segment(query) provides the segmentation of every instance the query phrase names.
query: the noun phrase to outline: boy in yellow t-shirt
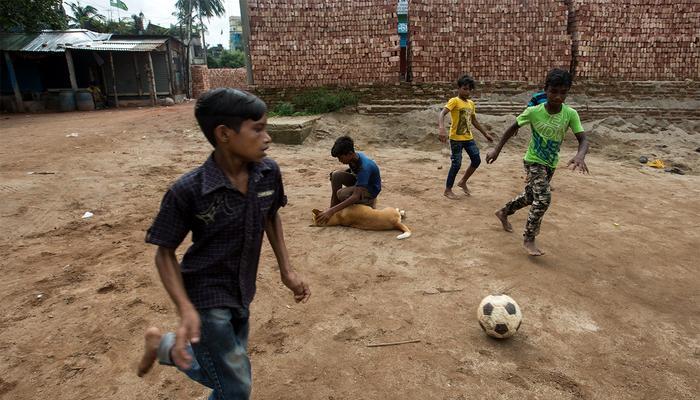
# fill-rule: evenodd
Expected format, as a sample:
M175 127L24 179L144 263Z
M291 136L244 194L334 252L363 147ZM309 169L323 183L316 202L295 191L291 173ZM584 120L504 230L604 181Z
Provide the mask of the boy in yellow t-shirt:
M494 138L486 132L476 119L475 103L469 99L471 92L475 87L475 83L472 77L464 74L457 82L458 88L458 96L451 98L439 114L439 139L442 143L446 143L447 137L444 125L444 116L449 113L451 117L451 123L449 136L451 152L451 166L448 174L444 196L450 199L458 199L457 195L452 191L455 179L461 167L462 151L466 151L470 158L471 163L464 175L457 184L467 196L471 194L467 186L467 181L479 166L481 162L479 150L472 133L472 126L479 130L490 143Z

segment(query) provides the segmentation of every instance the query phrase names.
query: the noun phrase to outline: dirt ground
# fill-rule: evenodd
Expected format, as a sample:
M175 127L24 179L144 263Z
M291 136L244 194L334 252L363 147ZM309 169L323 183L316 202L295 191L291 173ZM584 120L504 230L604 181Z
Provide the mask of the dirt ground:
M539 241L548 255L535 259L526 256L520 242L526 211L512 217L516 233L504 233L492 213L523 188L522 157L529 132L520 132L495 165L481 167L473 178L471 197L452 202L441 195L449 162L435 141L436 114L430 110L402 116L374 117L343 113L325 116L304 146L273 145L269 154L281 164L290 204L281 211L293 265L307 277L313 294L309 304L297 305L279 280L272 252L265 241L258 282L258 294L252 306L250 347L256 399L697 399L700 392L700 290L700 201L700 130L697 122L676 123L640 120L583 121L594 143L588 162L592 175L584 176L560 168L554 179L553 205L545 216ZM169 182L203 162L211 149L196 128L190 103L173 107L0 117L3 144L0 148L0 223L4 232L0 240L0 301L0 399L203 399L208 392L172 368L157 366L145 379L135 377L144 328L154 325L170 330L178 323L174 309L160 283L153 261L154 248L142 240ZM355 135L359 147L379 162L384 186L379 205L406 208L413 237L397 242L395 232L367 232L344 228L311 228L309 210L325 206L329 197L328 171L341 166L328 153L333 139L343 133ZM519 301L524 317L520 333L507 341L486 338L476 321L476 307L484 295L504 291ZM642 166L636 159L644 153L682 164L687 174L681 176ZM480 117L495 132L500 134L513 117ZM420 343L373 348L368 343L420 339ZM576 141L571 135L561 153L564 163L574 154ZM93 218L80 218L89 210Z

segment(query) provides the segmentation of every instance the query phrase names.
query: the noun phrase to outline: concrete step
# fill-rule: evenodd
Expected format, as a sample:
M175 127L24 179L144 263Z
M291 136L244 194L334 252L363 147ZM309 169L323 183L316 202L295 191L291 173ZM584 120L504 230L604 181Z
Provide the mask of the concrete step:
M298 116L270 117L268 120L267 130L271 137L274 143L291 144L297 145L302 144L311 132L320 116L316 115L312 116Z
M577 110L581 118L592 119L603 118L609 116L652 116L656 118L673 119L700 119L700 109L687 108L630 107L622 106L572 104L570 106ZM359 114L382 115L393 115L422 110L433 109L437 112L443 103L429 104L420 101L414 104L387 103L359 104L358 109ZM525 109L524 105L505 102L482 102L477 105L477 113L489 115L518 115Z

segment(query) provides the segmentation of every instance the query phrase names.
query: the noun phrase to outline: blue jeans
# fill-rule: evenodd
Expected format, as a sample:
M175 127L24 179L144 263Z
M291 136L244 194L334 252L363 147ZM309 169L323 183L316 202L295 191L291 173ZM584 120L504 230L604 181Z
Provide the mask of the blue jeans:
M481 162L479 150L475 140L460 141L450 140L451 154L451 166L447 177L446 188L452 189L455 179L461 167L462 159L462 150L466 151L470 158L471 163L470 167L477 169Z
M200 343L188 345L187 350L193 357L192 364L189 370L180 370L193 380L213 390L208 400L246 400L250 397L252 382L250 362L247 353L247 345L249 329L249 310L245 308L214 308L212 309L199 310L201 323L201 332ZM172 331L162 336L158 351L159 362L164 365L174 365L170 356L170 352L175 343L175 335Z

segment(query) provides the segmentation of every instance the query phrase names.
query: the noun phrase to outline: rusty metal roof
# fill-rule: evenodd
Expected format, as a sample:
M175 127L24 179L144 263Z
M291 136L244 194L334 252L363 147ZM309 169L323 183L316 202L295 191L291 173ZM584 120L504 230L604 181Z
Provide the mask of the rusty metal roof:
M165 45L167 38L159 39L154 39L128 39L112 40L96 41L68 46L66 47L71 49L88 50L113 51L142 52L146 52L156 50Z
M75 46L79 46L96 41L102 41L107 40L113 35L109 33L98 33L82 29L73 29L64 31L56 31L46 30L36 34L22 34L4 33L0 34L0 50L11 51L36 52L64 52L66 48L71 48Z

